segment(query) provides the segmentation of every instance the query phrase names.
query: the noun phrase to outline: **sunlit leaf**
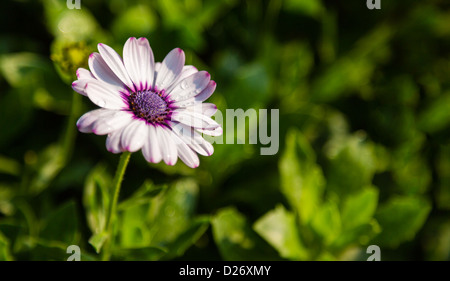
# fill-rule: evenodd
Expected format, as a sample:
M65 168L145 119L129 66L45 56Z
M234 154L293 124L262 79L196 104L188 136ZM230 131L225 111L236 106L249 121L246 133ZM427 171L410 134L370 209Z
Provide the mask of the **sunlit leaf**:
M19 176L20 170L21 168L19 163L13 159L5 157L0 155L0 173L3 173L17 176L18 174Z
M343 204L342 213L342 223L344 228L352 228L369 222L372 218L375 212L377 206L378 200L378 190L372 187L368 187L355 194L351 196L347 197Z
M43 3L46 18L46 22L48 29L55 37L62 36L72 40L80 40L90 38L93 34L100 35L99 26L96 20L85 5L80 9L70 9L67 5L66 1L45 0Z
M281 180L281 189L290 204L299 214L302 223L306 223L310 221L315 213L318 209L322 198L325 182L321 169L315 162L315 155L313 150L304 136L300 133L296 131L290 131L286 138L286 148L280 160L279 165Z
M344 139L337 138L330 141L328 145L328 155L330 159L327 176L329 190L338 194L339 196L344 197L354 192L357 192L365 186L370 185L377 168L377 163L373 145L369 142L364 140L362 136L356 134L350 137L344 137Z
M284 8L289 11L298 12L298 13L308 15L316 18L320 16L322 11L324 8L321 0L287 0L289 1L284 1Z
M347 248L351 245L369 245L371 240L378 234L381 232L380 226L375 219L371 219L370 221L365 223L359 224L351 228L343 228L340 234L330 246L333 249L340 251Z
M339 211L336 204L332 200L323 204L317 211L311 221L311 226L314 231L323 239L325 245L329 244L335 240L339 235L341 231L341 219Z
M234 208L229 207L221 210L216 214L212 220L212 227L214 240L224 260L239 260L243 261L248 260L272 260L276 255L274 252L251 228L245 217Z
M279 252L281 257L294 260L306 260L308 257L308 253L300 238L296 219L294 214L288 211L281 205L279 205L273 210L267 213L256 222L255 221L254 227L255 231L261 236Z
M89 244L91 244L94 248L97 253L100 253L102 247L106 241L108 237L107 233L103 232L99 232L101 233L97 233L91 236L89 240Z

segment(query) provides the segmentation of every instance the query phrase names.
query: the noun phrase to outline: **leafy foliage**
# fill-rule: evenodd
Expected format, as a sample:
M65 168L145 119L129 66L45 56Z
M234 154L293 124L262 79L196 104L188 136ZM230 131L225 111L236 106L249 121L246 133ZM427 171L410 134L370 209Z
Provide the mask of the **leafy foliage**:
M121 260L367 260L366 247L374 244L381 247L382 258L388 260L450 260L450 110L450 51L449 6L446 1L384 1L381 10L367 10L364 1L334 1L326 0L242 1L230 0L82 1L81 9L69 9L64 1L8 0L2 4L0 21L7 29L0 34L0 260L67 260L67 246L79 245L82 260L101 260L107 238L113 238L112 259ZM213 117L225 128L223 136L208 139L215 142L213 156L201 157L199 169L189 169L182 162L172 166L147 163L139 153L133 154L124 178L113 237L108 237L105 228L107 211L112 198L112 177L118 157L106 151L103 137L77 133L75 124L81 113L94 108L70 88L78 67L87 67L88 57L98 43L106 43L120 52L126 39L133 36L148 37L157 61L172 48L179 47L185 50L187 63L210 72L218 87L210 99L223 114ZM279 151L274 155L259 155L266 143L248 144L255 132L237 124L227 131L226 109L255 110L258 122L264 115L258 109L279 109L279 119L268 122L279 129ZM18 14L28 21L17 21Z

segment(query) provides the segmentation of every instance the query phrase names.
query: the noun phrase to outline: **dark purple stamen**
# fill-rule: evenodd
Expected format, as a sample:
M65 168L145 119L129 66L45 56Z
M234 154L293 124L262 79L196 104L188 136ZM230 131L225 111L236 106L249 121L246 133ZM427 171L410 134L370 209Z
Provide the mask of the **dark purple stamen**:
M163 97L161 92L156 92L149 90L142 90L144 91L132 92L128 99L130 107L134 114L138 118L143 119L150 123L162 123L166 118L170 110L169 109L168 104Z

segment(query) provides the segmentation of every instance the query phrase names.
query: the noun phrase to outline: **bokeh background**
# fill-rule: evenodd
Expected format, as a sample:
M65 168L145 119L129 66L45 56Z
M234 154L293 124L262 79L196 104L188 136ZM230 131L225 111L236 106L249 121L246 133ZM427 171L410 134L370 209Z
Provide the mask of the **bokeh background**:
M368 245L379 245L382 260L450 260L450 2L445 0L381 0L382 10L368 10L365 0L344 1L324 0L223 0L157 0L153 1L81 0L81 9L68 9L65 0L8 0L1 3L0 32L0 260L66 260L68 245L79 245L83 260L97 260L101 251L106 207L111 197L111 183L119 157L106 151L105 136L78 133L74 122L94 105L70 88L77 67L87 67L87 59L98 43L107 43L121 54L123 45L129 37L147 37L159 62L172 49L179 46L186 52L187 63L209 71L219 86L210 100L223 112L227 109L279 109L279 143L279 153L269 156L260 156L261 144L215 144L215 154L202 158L199 169L189 169L180 161L173 167L147 163L139 152L133 154L122 186L112 259L118 260L366 260ZM242 137L250 132L235 132Z

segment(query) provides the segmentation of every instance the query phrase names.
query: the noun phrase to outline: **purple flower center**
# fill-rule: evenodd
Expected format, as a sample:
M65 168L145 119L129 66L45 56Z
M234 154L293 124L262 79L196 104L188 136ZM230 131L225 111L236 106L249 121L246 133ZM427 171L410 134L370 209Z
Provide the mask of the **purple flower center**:
M153 123L157 122L160 123L164 121L166 117L169 112L168 104L162 96L160 92L156 93L150 90L145 90L131 93L128 99L130 108L138 119L139 118L146 120L148 122Z

